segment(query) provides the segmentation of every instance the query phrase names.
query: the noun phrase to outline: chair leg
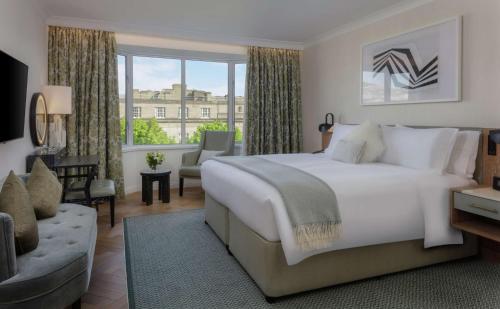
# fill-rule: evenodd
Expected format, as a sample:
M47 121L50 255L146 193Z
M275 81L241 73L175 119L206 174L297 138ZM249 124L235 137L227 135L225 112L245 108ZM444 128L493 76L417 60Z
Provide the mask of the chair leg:
M72 304L71 308L74 309L80 309L81 307L81 298L80 298Z
M109 201L110 203L110 213L111 227L114 227L115 223L115 196L111 196Z
M179 195L182 196L183 196L184 179L183 177L182 177L180 177L179 186Z

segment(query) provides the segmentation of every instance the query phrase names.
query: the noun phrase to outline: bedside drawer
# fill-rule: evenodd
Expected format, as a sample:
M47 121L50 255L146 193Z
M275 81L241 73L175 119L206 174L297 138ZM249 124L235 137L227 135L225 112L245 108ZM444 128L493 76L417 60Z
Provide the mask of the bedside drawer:
M496 220L500 220L500 203L496 201L474 196L469 195L457 192L455 192L453 196L454 196L454 208L471 213Z

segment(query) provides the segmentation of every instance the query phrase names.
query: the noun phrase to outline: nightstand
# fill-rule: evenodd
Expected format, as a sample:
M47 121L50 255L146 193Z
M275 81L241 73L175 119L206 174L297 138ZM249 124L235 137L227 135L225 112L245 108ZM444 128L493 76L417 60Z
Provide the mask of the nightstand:
M458 229L480 237L481 255L486 259L492 262L500 263L500 191L493 190L491 187L467 187L463 188L451 189L450 217L451 225Z

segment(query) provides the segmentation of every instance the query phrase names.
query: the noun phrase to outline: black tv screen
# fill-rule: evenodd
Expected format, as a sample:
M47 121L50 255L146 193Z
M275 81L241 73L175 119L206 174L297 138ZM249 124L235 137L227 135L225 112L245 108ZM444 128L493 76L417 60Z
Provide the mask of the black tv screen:
M24 136L24 129L26 102L27 83L28 71L28 66L5 53L0 50L0 142L4 142L10 140L20 138Z

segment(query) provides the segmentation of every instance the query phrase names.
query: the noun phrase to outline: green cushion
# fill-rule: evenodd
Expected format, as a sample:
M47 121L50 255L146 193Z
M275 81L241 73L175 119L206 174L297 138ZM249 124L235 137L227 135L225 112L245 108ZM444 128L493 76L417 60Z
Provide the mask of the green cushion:
M53 217L56 215L61 200L62 186L57 178L47 167L40 158L37 158L34 163L31 174L27 180L26 187L30 196L31 203L35 211L37 219L41 219Z
M195 165L197 166L181 166L180 170L179 171L179 176L182 177L187 177L200 178L201 176L200 165Z
M91 198L100 198L114 196L115 194L115 186L114 181L106 179L100 179L98 180L92 180L90 188L90 192ZM65 198L67 201L76 200L85 200L85 194L83 190L81 191L71 192L67 192ZM85 184L85 181L78 181L70 185L70 188L84 188Z
M4 212L10 215L14 222L14 229L16 253L19 254L23 254L34 250L37 246L39 241L38 232L38 228L34 209L31 205L29 195L22 180L11 171L4 183L0 195L0 212Z

